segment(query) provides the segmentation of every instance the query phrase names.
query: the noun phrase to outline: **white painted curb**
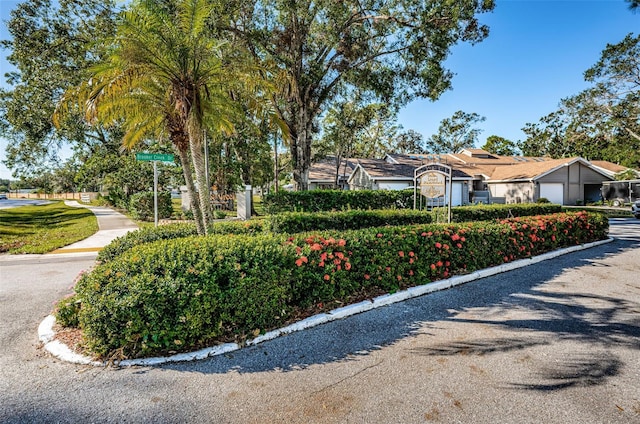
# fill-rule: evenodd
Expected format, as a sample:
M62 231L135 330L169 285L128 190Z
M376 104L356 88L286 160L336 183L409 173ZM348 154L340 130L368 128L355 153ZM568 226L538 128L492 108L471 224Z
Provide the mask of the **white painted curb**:
M378 296L371 301L367 300L313 316L285 327L271 331L246 342L247 346L255 345L284 335L314 327L324 323L337 320L380 307L404 301L408 299L443 290L482 278L517 269L536 263L555 258L562 255L598 246L613 241L613 237L599 241L570 247L553 251L537 256L508 263L466 274L410 288L400 292ZM69 347L54 339L55 335L54 327L56 320L54 316L49 315L40 324L38 330L39 340L44 344L44 348L54 356L63 361L79 364L98 366L108 366L107 362L96 361L89 357L74 353ZM193 352L177 354L167 357L159 357L124 360L116 363L117 366L150 366L176 362L181 362L197 360L219 355L238 350L242 347L236 343L227 343Z

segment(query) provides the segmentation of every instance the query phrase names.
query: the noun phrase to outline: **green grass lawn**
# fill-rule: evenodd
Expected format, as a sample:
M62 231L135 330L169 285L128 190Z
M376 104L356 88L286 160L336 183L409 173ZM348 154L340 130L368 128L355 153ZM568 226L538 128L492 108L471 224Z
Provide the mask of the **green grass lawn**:
M47 205L37 206L29 206L0 210L0 253L31 253L35 254L46 253L88 237L98 231L98 225L96 217L89 209L69 207L62 202L55 202Z

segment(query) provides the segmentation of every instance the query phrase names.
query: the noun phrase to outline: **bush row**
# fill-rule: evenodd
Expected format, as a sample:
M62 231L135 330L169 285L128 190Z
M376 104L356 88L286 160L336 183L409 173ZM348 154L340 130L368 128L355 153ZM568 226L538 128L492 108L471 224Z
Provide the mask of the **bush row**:
M606 237L608 221L600 215L581 212L511 219L491 223L427 224L301 234L289 237L270 234L196 237L165 240L138 246L109 262L99 266L81 279L76 288L77 295L58 306L58 315L73 323L73 314L84 331L87 347L100 356L136 357L172 351L191 350L217 341L244 338L284 324L309 308L320 308L330 302L348 303L383 292L389 292L506 262L565 246L574 245ZM71 312L66 304L75 306Z
M161 240L165 240L193 236L197 234L196 226L192 223L179 223L177 224L164 225L156 227L146 227L129 233L114 240L100 251L97 259L101 262L107 262L136 246ZM262 221L257 220L248 222L234 221L217 222L212 225L211 234L255 234L263 231L263 225Z
M404 209L413 207L413 190L356 190L352 191L346 190L313 190L311 191L281 191L264 196L263 203L265 211L269 214L274 214L284 212L304 212L337 211L351 209L365 210L372 209L390 209L395 208Z
M256 220L246 222L230 221L213 223L211 234L255 234L265 231L290 234L307 231L354 229L388 225L403 225L427 223L436 221L434 217L437 211L429 213L407 209L392 209L388 210L360 210L325 212L285 212L267 217L266 221ZM196 235L195 224L172 224L155 228L147 228L132 232L115 240L101 251L98 257L100 261L108 261L137 245L162 240ZM479 205L452 208L452 222L482 221L560 212L560 206L556 205L520 204L516 205Z
M134 219L143 220L154 220L154 192L140 192L131 196L129 200L128 210ZM173 210L170 192L158 192L158 218L163 219L171 217Z
M385 210L356 210L333 212L287 212L268 216L265 222L265 230L277 233L286 233L290 234L309 231L338 230L360 229L369 227L396 226L432 223L432 217L429 212L409 209L397 210L393 209Z
M561 205L553 204L536 204L531 203L527 204L500 204L460 206L452 208L452 222L485 221L515 217L541 215L557 213L562 211Z

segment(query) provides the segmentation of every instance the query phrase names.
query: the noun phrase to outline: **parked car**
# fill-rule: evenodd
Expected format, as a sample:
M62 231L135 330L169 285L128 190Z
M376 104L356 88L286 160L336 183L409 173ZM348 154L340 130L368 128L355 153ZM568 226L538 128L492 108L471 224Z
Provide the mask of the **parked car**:
M635 218L640 219L640 199L638 199L632 205L631 209L632 213L635 217Z
M0 193L0 200L7 200L8 198L6 193Z

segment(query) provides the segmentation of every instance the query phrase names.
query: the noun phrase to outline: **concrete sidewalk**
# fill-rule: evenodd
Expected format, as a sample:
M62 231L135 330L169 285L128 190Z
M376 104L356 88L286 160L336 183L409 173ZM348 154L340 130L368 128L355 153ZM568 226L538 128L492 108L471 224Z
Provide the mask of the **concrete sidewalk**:
M98 221L99 231L93 235L85 239L53 251L52 254L91 252L97 252L116 238L124 235L129 232L138 228L136 224L124 215L109 208L103 207L94 207L81 204L76 201L65 201L65 204L72 207L84 207L90 209L96 216Z

